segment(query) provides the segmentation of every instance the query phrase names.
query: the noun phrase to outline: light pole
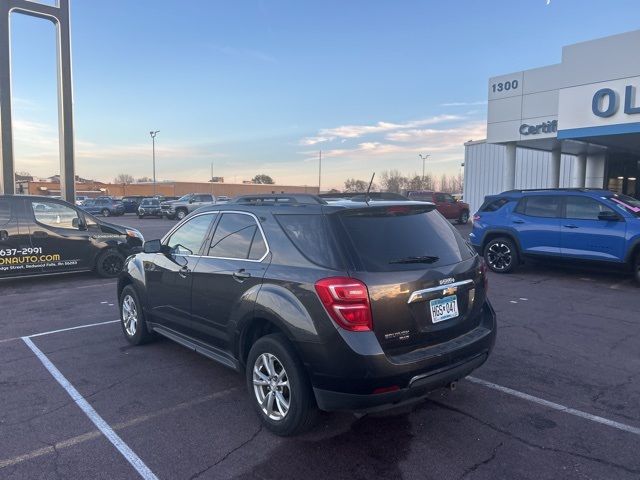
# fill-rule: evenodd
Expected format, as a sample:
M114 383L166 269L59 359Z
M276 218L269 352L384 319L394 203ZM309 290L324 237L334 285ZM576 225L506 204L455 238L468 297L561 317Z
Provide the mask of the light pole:
M425 163L426 161L431 155L428 154L426 155L419 154L419 156L422 160L422 181L424 184L425 176Z
M150 135L152 139L152 147L153 169L153 190L154 196L157 194L156 177L155 152L155 138L158 132L160 131L149 131Z

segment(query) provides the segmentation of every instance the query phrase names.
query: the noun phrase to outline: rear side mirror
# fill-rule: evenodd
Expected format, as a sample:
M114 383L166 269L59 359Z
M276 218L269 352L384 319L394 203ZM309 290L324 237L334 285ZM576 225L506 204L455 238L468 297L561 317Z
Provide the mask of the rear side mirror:
M160 240L158 239L154 239L156 240L150 240L145 242L143 246L143 252L146 253L152 254L157 253L161 253L162 251L162 245Z
M195 199L191 198L188 203L192 204L193 203L195 202Z
M603 211L598 214L598 218L599 220L608 221L620 221L621 219L619 215L612 211Z

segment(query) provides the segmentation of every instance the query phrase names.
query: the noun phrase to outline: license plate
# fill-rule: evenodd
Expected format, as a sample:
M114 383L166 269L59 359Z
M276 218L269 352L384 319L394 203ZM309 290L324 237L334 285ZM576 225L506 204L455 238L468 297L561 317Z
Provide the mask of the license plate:
M457 317L459 314L457 300L457 295L450 296L430 301L430 306L432 322L436 323Z

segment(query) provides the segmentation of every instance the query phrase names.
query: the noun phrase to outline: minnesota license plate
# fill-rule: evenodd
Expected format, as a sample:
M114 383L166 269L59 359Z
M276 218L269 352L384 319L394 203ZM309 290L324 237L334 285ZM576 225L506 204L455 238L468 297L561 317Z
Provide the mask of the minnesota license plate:
M457 298L456 294L442 298L433 300L430 301L430 306L432 322L436 323L457 317L459 314L458 309Z

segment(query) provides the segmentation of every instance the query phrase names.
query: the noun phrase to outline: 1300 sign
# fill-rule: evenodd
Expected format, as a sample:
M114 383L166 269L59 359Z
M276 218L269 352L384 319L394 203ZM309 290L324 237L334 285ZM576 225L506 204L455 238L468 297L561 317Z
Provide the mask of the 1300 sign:
M501 82L492 84L492 90L494 93L497 92L501 92L505 91L516 90L517 89L519 84L518 80L510 80L512 81Z

